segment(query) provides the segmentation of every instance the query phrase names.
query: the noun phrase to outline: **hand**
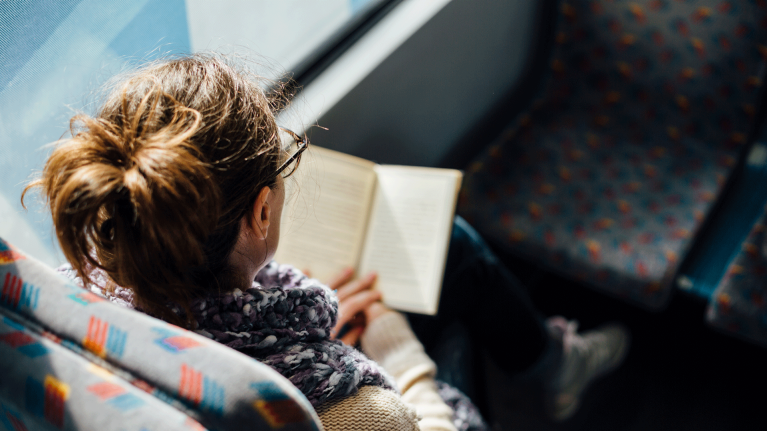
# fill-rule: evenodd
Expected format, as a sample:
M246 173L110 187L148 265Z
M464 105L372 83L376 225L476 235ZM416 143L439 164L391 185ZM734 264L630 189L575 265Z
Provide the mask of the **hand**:
M372 304L365 309L365 314L366 322L371 322L382 315L392 310L381 302L380 301Z
M352 346L356 344L364 331L366 324L370 322L388 310L380 301L381 293L372 289L377 277L375 273L370 273L360 279L354 279L354 272L350 269L345 269L327 284L332 289L336 289L339 301L339 319L334 329L334 333L338 333L341 328L348 323L353 327L339 339L343 342Z

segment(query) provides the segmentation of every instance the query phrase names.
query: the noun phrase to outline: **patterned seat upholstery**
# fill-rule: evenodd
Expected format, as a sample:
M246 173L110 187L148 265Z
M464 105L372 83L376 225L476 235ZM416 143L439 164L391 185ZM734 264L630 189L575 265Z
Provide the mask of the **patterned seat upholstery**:
M765 211L753 228L738 254L728 268L725 276L715 291L708 307L707 314L707 320L711 325L729 333L736 334L751 341L767 346L767 248L767 207Z
M513 253L537 260L550 268L652 309L666 304L677 267L742 152L755 115L767 49L767 6L764 1L651 0L647 1L595 0L561 2L551 62L551 75L543 95L527 113L514 120L506 132L469 166L458 211L487 237Z
M50 268L16 250L0 239L0 370L0 422L9 430L205 430L252 430L256 429L321 430L319 419L306 398L286 379L265 365L211 340L132 310L117 306L65 280Z

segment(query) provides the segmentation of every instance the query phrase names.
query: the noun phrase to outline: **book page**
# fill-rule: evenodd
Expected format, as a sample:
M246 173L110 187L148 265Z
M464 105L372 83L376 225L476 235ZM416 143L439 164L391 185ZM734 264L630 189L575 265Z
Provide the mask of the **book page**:
M459 185L462 175L459 171L454 170L392 166L376 166L378 177L370 222L359 270L360 275L375 270L378 274L377 288L382 291L384 302L393 308L425 314L436 314Z
M286 180L286 200L282 215L281 238L275 258L277 262L290 264L301 270L310 270L312 276L323 282L328 281L346 267L357 267L364 237L375 183L374 163L341 153L313 146L306 150L295 173Z

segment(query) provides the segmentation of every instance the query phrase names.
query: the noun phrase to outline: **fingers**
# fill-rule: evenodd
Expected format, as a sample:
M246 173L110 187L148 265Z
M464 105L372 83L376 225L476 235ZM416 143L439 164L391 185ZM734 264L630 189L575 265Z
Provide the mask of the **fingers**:
M339 304L339 317L333 332L338 333L344 325L355 319L356 315L364 313L364 310L371 304L379 300L381 296L380 292L367 290L349 297Z
M363 312L367 307L381 299L381 293L377 291L367 290L355 294L346 298L344 301L339 304L339 313L340 317L335 328L339 328L354 318L356 314Z
M343 285L351 280L354 274L354 270L351 268L345 268L326 284L332 289L340 289Z
M367 323L371 322L382 315L392 310L381 302L375 302L365 309L365 316Z
M358 343L361 336L365 328L364 326L354 326L342 337L339 339L344 343L350 346L354 346Z
M364 322L367 308L381 299L381 293L371 289L375 282L377 276L375 273L371 273L357 280L353 280L354 273L352 269L346 269L339 274L334 280L329 283L329 287L337 289L337 296L339 300L339 318L334 329L333 333L337 333L345 325L353 322L353 331L343 335L340 339L350 345L354 345L363 331L365 326ZM361 322L353 320L361 318Z
M365 276L356 280L349 282L345 282L338 290L337 294L339 301L343 301L347 298L361 291L372 288L377 276L375 273L370 273Z

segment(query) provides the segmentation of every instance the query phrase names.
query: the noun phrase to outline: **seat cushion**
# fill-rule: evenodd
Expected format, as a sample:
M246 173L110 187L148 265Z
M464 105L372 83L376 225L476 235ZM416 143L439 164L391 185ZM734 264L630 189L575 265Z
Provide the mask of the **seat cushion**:
M562 121L558 118L532 123L523 129L512 145L495 145L485 158L472 164L460 205L463 213L488 238L500 241L513 252L546 264L557 271L603 288L617 295L655 308L663 305L669 294L670 279L693 234L721 187L722 180L735 159L726 152L709 149L692 140L669 141L651 134L641 141L593 128L585 117ZM545 128L547 133L535 133Z
M73 284L33 258L26 256L0 239L0 306L6 314L38 326L63 346L169 404L185 412L206 427L220 430L285 429L308 430L320 428L319 419L306 398L286 379L264 364L207 338L135 311L115 305L101 297ZM98 409L94 409L94 414L107 414Z
M764 213L752 229L748 237L742 245L740 253L734 259L728 268L725 276L717 287L709 304L707 312L707 320L709 324L724 331L763 345L767 347L767 255L765 255L765 241L767 237L767 207Z
M4 308L0 308L0 374L0 422L9 430L72 430L81 429L115 431L130 429L194 431L205 430L203 426L182 411L155 397L108 370L97 365L57 342L56 336L48 332L39 332L24 321L18 321Z

